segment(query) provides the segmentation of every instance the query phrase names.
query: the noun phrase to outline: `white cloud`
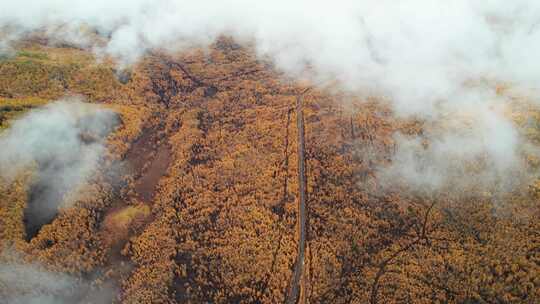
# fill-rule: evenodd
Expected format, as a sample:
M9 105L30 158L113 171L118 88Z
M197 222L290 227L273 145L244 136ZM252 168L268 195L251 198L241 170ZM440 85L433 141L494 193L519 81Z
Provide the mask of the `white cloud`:
M91 26L110 38L104 46L94 45L95 52L108 54L118 59L120 64L128 64L136 61L149 50L156 49L175 51L194 45L207 45L223 34L230 35L239 41L254 41L257 54L271 57L279 68L293 76L303 74L308 63L313 77L317 82L337 79L342 88L358 94L383 96L391 100L397 113L405 115L413 114L425 119L434 120L448 109L467 108L474 114L493 110L488 106L502 101L489 95L493 88L479 83L503 82L531 92L540 89L540 62L537 55L540 51L540 2L531 0L490 0L484 1L462 0L446 1L440 0L376 1L360 0L328 1L294 0L253 1L243 0L164 0L160 1L140 0L96 0L92 1L54 0L22 0L18 1L2 1L0 5L0 26L15 28L20 32L48 28L50 36L59 24L64 31L71 31L71 35L61 35L78 43L88 43L86 39L77 39L79 25ZM519 140L494 141L487 137L483 146L492 153L502 145L519 144ZM486 125L481 115L476 123L480 131ZM508 159L493 154L494 159L504 161ZM479 137L492 135L479 132ZM500 118L497 123L503 123L505 130L507 126Z

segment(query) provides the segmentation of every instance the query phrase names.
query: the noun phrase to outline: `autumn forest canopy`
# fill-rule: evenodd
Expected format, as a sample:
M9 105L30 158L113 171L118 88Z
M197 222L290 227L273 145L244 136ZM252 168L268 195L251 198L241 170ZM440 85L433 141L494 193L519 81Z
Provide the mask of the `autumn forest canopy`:
M540 101L540 4L530 0L473 2L469 0L443 1L344 1L340 4L318 1L262 1L257 7L251 1L148 1L19 1L0 2L0 303L16 303L540 303Z

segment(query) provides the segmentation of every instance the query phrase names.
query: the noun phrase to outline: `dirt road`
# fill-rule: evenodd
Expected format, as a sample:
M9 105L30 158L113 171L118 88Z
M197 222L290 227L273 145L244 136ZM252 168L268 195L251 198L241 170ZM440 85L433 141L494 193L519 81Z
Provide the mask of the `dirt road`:
M307 90L306 90L297 97L296 104L298 138L298 146L297 150L298 158L298 178L299 190L298 212L297 216L299 237L297 259L295 265L294 274L287 299L287 303L298 303L300 296L303 276L305 255L306 239L306 220L307 216L306 205L307 196L306 189L305 158L305 137L303 110L303 98Z

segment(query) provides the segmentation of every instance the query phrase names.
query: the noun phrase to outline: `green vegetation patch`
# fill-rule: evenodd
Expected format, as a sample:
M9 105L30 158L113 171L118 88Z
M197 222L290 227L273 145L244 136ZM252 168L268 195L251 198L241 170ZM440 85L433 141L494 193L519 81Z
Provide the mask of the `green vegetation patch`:
M85 95L92 101L110 99L112 94L120 85L111 66L106 63L97 63L91 53L82 50L59 48L38 47L18 50L16 56L0 61L0 97L9 98L38 97L46 99L56 99L73 93Z
M35 59L44 60L50 59L46 53L33 51L22 50L17 53L17 57L23 57Z
M105 225L111 230L123 229L127 229L132 222L137 219L143 219L149 216L151 213L150 207L147 205L140 204L138 205L129 206L115 212L106 218Z

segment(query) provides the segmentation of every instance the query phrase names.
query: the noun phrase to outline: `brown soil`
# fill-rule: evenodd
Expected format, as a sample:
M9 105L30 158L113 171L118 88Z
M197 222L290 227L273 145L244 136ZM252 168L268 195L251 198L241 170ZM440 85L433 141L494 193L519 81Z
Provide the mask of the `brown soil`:
M162 133L157 125L144 130L138 140L134 142L131 148L126 155L125 161L128 165L129 170L133 173L135 180L134 189L136 198L146 203L151 203L154 197L155 191L161 177L165 175L171 162L171 154L169 145L162 140Z
M148 167L146 171L137 181L134 187L134 189L138 198L145 202L151 202L154 197L156 188L158 184L161 177L165 175L168 168L171 162L171 157L170 148L167 144L163 144L159 147L155 156Z

